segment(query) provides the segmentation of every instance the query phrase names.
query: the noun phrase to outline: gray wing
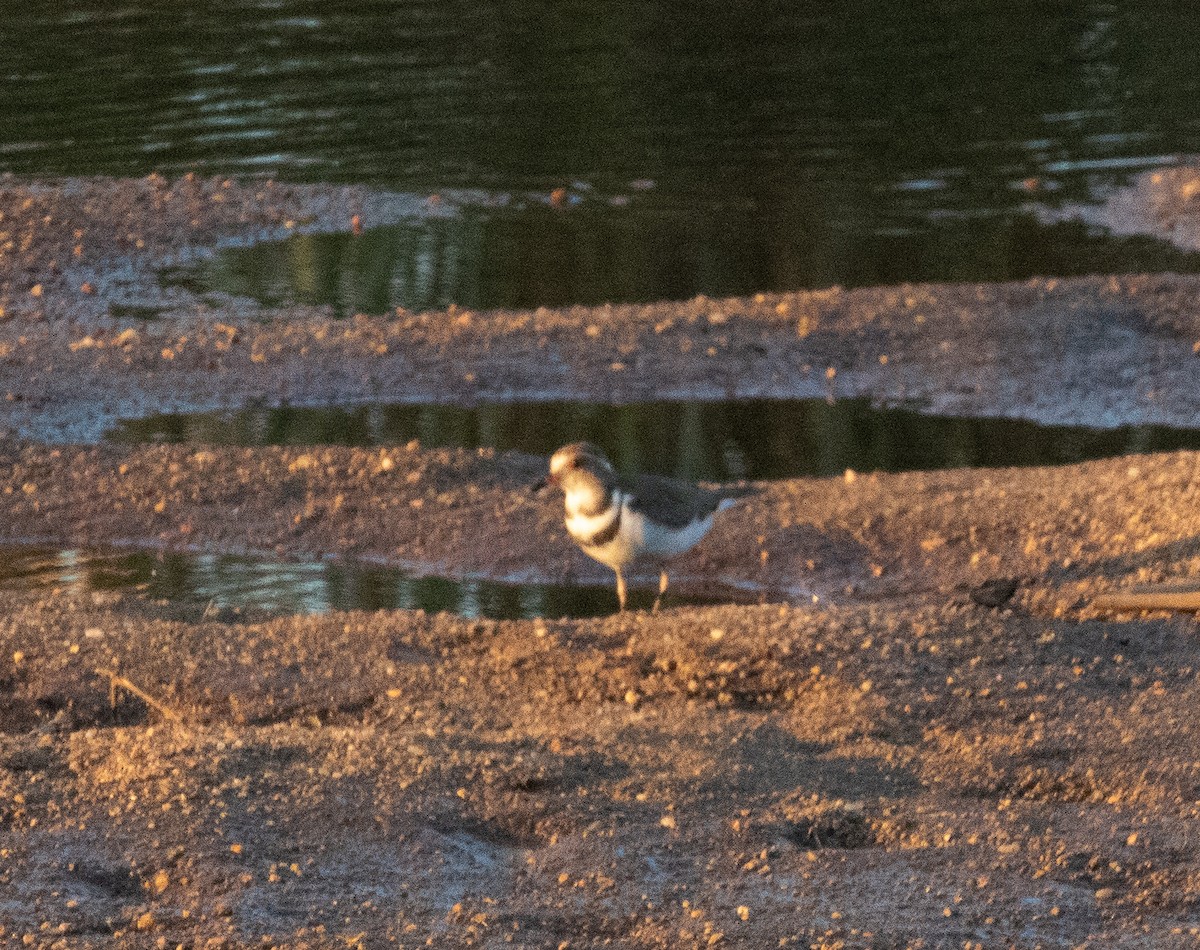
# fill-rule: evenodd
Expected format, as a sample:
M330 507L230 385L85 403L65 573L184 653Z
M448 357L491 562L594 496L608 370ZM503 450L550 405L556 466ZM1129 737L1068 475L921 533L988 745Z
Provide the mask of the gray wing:
M722 501L739 492L736 488L731 492L710 489L655 475L640 475L622 480L620 487L634 496L627 504L634 510L660 523L675 528L683 528L698 518L703 518L715 512Z

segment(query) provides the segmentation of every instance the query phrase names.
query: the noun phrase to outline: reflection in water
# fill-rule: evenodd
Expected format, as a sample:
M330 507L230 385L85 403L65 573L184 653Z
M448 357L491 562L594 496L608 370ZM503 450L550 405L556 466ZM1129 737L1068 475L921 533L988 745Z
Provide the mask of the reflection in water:
M1023 420L929 416L907 409L873 407L869 401L812 399L715 402L656 402L616 406L569 402L487 404L469 408L444 405L372 405L352 407L253 409L192 415L164 415L126 421L107 434L110 439L126 442L156 441L245 445L339 444L361 446L404 444L416 438L426 447L488 447L546 455L565 443L587 438L606 450L621 469L716 480L840 474L844 469L893 471L978 466L1020 466L1061 464L1125 454L1200 447L1200 430L1139 425L1105 430L1065 426L1044 426Z
M616 597L612 586L577 586L561 584L514 584L477 580L454 581L435 577L411 577L397 569L371 565L325 562L291 562L226 555L65 550L16 546L0 548L0 589L64 589L78 592L115 591L208 608L223 617L230 611L252 610L286 613L316 613L334 609L361 610L414 609L496 619L604 616L616 611ZM631 590L632 606L640 610L652 605L653 590ZM710 602L704 598L689 598L685 592L673 592L667 600L673 604Z
M414 192L462 186L497 193L543 192L580 181L578 192L630 203L633 256L661 269L683 235L681 285L690 265L750 281L749 269L768 272L755 289L851 280L846 258L880 259L882 269L962 279L1009 251L1004 232L984 222L1012 216L1028 198L1087 200L1131 171L1200 151L1200 75L1195 68L1200 22L1188 5L931 2L845 0L806 5L750 0L729 4L565 0L516 4L487 0L345 0L334 5L305 0L190 1L65 0L52 4L0 4L0 36L4 37L5 96L0 97L0 169L27 174L261 174L293 179L361 182ZM955 221L970 223L926 244L919 236ZM676 225L661 229L654 218L680 213ZM501 270L516 258L495 257Z
M368 230L362 234L297 235L282 241L229 249L191 268L164 273L164 283L183 285L198 293L217 291L276 305L311 304L332 306L335 316L388 313L398 306L416 312L456 305L477 309L645 302L705 295L721 297L829 286L862 286L948 278L974 282L1121 272L1200 272L1200 254L1182 252L1166 242L1144 237L1110 237L1073 222L1044 226L1028 216L942 222L921 231L873 235L841 250L836 261L795 261L784 271L773 265L780 248L761 229L756 212L727 211L719 228L703 215L684 211L653 215L584 206L567 212L534 206L522 212L466 210L459 216Z

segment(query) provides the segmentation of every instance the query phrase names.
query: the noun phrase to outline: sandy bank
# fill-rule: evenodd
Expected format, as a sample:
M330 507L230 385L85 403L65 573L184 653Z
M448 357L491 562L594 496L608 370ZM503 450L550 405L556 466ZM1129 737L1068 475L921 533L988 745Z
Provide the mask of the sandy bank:
M1196 344L1200 339L1200 278L1167 275L1034 280L1018 284L934 285L819 291L736 299L556 310L428 313L333 321L322 308L265 309L247 300L199 300L184 290L160 288L155 268L228 242L286 233L296 228L345 229L356 214L369 223L385 223L406 214L453 213L453 202L371 194L348 188L186 181L173 184L154 179L10 185L0 193L0 224L11 245L0 258L0 368L3 381L0 426L37 439L93 441L118 418L158 411L204 410L250 402L312 404L376 400L452 402L562 397L624 402L657 397L864 395L882 401L918 401L942 413L1021 416L1039 421L1105 426L1127 423L1194 424L1200 409ZM165 306L167 315L153 322L112 318L112 306Z

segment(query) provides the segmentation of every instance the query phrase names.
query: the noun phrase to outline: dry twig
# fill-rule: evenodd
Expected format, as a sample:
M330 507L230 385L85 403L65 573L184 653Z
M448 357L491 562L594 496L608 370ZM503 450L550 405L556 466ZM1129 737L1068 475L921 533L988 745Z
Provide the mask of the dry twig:
M116 700L116 691L118 687L127 691L138 697L148 705L170 720L179 723L183 723L183 718L176 710L139 687L126 677L114 671L96 668L94 672L99 676L107 677L109 681L110 693L110 704L115 706Z
M1163 584L1159 585L1145 585L1126 592L1116 592L1096 597L1091 603L1092 607L1098 610L1112 612L1173 611L1190 612L1200 612L1200 587L1194 585Z

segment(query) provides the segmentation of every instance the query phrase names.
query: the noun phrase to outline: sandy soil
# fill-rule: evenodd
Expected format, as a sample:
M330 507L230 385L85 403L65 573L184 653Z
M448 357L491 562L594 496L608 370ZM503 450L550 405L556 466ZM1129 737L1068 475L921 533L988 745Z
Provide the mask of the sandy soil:
M772 483L727 515L677 572L680 584L738 584L764 601L581 620L490 622L396 610L223 623L127 595L0 592L0 941L36 946L449 946L1184 947L1200 937L1200 859L1193 838L1200 801L1200 645L1192 618L1101 616L1087 606L1093 593L1200 574L1200 454L1172 453L1059 468L872 475ZM529 493L545 460L491 452L81 445L122 413L263 399L496 398L554 392L618 399L677 393L837 392L926 398L941 408L1087 422L1194 422L1200 395L1193 345L1200 337L1195 278L1108 277L1002 286L910 287L590 310L418 315L333 323L317 310L259 324L249 303L177 300L178 316L126 333L104 308L144 287L157 262L298 221L329 228L385 199L344 190L149 181L6 185L0 226L16 244L0 255L1 374L0 539L371 557L451 574L604 579L565 539L554 499ZM993 578L1019 581L1012 600L985 607ZM102 233L74 254L76 230ZM419 200L389 197L396 214ZM86 265L94 294L77 290Z
M159 287L155 269L209 252L215 246L298 230L346 229L355 215L370 225L409 215L454 213L454 201L326 188L150 178L142 181L87 181L0 189L0 427L39 440L93 441L120 417L261 403L315 404L370 400L459 402L561 397L623 402L658 397L865 395L883 401L918 400L943 413L1020 416L1040 421L1108 426L1134 422L1192 425L1200 412L1196 348L1200 340L1200 277L1168 275L1053 279L994 285L930 285L820 291L718 301L700 298L684 302L558 310L427 313L332 321L326 308L268 311L247 300L196 298L183 289ZM112 318L112 307L167 306L165 317L152 322Z
M1167 241L1186 251L1200 251L1200 168L1191 165L1175 167L1145 172L1135 176L1129 185L1115 190L1099 203L1090 205L1068 205L1054 209L1039 206L1032 209L1045 221L1078 220L1104 229L1116 235L1145 235Z

